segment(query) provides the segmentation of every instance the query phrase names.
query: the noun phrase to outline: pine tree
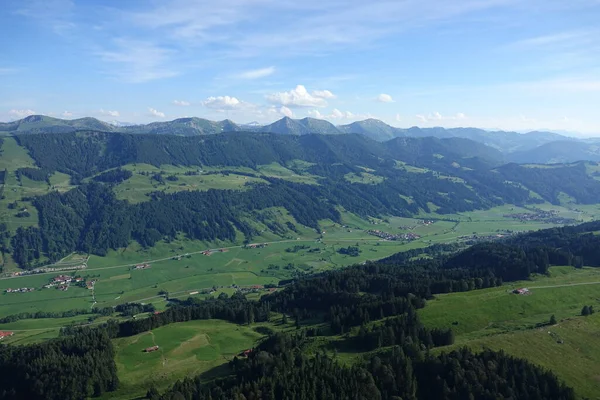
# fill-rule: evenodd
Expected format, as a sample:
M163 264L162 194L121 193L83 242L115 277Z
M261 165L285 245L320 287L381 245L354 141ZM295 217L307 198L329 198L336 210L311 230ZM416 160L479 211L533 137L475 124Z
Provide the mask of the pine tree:
M147 392L146 397L146 398L152 400L154 400L160 398L160 394L157 389L153 384Z
M590 315L590 310L588 306L586 304L582 309L581 314L582 316L586 316Z
M550 317L549 323L550 325L554 325L557 324L557 321L554 314Z

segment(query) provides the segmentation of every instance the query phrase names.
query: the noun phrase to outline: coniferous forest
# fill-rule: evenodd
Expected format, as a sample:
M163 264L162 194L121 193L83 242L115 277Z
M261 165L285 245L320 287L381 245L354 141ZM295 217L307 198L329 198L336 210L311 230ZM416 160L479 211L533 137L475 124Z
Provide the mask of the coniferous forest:
M133 240L148 248L161 239L171 239L182 233L193 240L235 240L235 229L249 240L258 233L243 220L247 213L271 207L285 207L298 223L319 230L318 221L324 219L339 221L339 206L362 217L390 215L409 217L422 211L429 212L432 203L438 215L489 208L507 203L523 205L543 201L556 202L558 193L565 193L581 203L593 203L600 195L600 182L588 176L583 165L546 169L526 168L512 164L501 166L489 149L430 138L398 138L381 144L359 135L318 135L288 136L242 132L200 137L183 137L167 135L131 135L119 133L79 132L58 134L22 134L14 137L29 153L39 168L20 168L16 174L37 181L47 181L53 172L67 173L78 187L62 194L54 192L31 199L39 214L38 227L19 228L12 237L9 247L17 264L27 269L37 266L42 256L54 261L75 250L104 256L109 249L124 247ZM119 167L129 163L145 163L157 166L164 165L253 168L271 163L287 164L295 160L311 163L305 171L318 177L318 186L265 177L266 183L247 183L246 190L214 190L171 193L156 191L144 203L132 204L117 200L111 187L132 177L132 172ZM364 168L373 169L383 181L375 185L348 182L347 174L361 174ZM396 160L405 160L423 171L415 173ZM536 190L542 198L532 198L522 185ZM444 173L455 178L443 178Z
M98 396L119 388L111 339L126 338L177 322L216 319L242 325L271 322L275 313L295 321L296 329L286 333L270 332L248 357L237 357L228 365L229 374L207 382L202 376L190 377L161 392L149 386L147 399L499 399L574 399L574 393L547 370L500 352L484 351L476 354L465 348L433 356L430 350L455 343L452 327L430 329L421 322L417 312L438 294L485 289L528 278L533 274L547 274L550 265L600 266L600 222L543 230L465 248L457 244L438 244L393 255L382 260L282 281L278 291L250 301L242 293L205 299L170 299L166 310L156 314L152 305L133 303L106 310L91 310L97 315L149 313L148 318L113 320L91 327L64 327L59 338L31 346L0 346L0 399L77 399ZM484 209L506 203L523 204L540 202L514 181L535 184L544 200L554 202L561 191L583 203L592 201L600 185L577 166L555 169L563 185L543 169L533 170L512 165L501 166L483 150L480 157L466 157L465 151L439 141L404 140L378 143L353 134L344 138L309 135L298 137L237 133L203 138L93 133L22 135L16 137L36 161L38 168L20 168L16 177L49 184L49 177L56 171L69 174L74 188L64 192L54 191L29 199L38 212L38 225L18 228L10 240L11 256L24 269L36 268L42 260L56 261L75 251L102 256L136 241L148 249L161 240L170 241L182 234L195 240L234 242L239 232L249 241L260 233L247 222L247 216L270 207L284 207L297 223L320 232L319 220L341 221L340 207L361 217L393 215L409 217L435 203L437 214ZM262 183L247 183L243 190L216 190L149 193L148 200L134 204L116 198L113 186L132 178L132 172L120 167L132 163L255 168L273 162L284 164L301 159L319 184L308 184L261 176ZM328 350L362 353L361 361L349 367L330 353L310 350L322 340L329 344ZM351 183L345 178L349 175L359 176L365 167L374 170L382 180L376 184ZM6 317L6 322L59 315L55 313L24 313ZM350 245L338 248L337 253L350 257L360 255L360 247ZM399 157L422 169L416 173L395 162ZM273 227L273 232L297 231L293 223ZM157 184L178 177L155 174ZM560 191L546 190L545 181L551 186L562 185ZM60 316L80 315L86 310L73 310ZM67 148L79 156L60 156ZM289 247L290 254L305 248ZM236 172L256 178L254 172ZM452 175L455 179L439 178L443 174ZM459 157L464 168L454 164Z
M327 272L283 282L284 289L262 297L259 301L249 301L242 293L206 300L173 300L167 310L142 319L119 322L114 319L97 327L63 328L60 338L37 345L16 347L0 345L0 399L72 399L99 395L118 387L110 338L127 337L175 322L204 319L220 319L240 324L269 321L273 312L282 313L297 321L297 330L285 333L272 333L255 348L248 358L235 358L230 364L230 375L208 382L199 377L183 379L163 394L148 387L148 398L153 399L455 399L473 398L478 399L516 398L541 399L575 399L573 390L565 386L549 371L500 352L484 351L476 354L465 348L433 357L427 350L454 343L452 329L426 329L419 320L416 310L427 306L427 300L440 293L475 290L525 278L532 273L545 273L551 260L584 258L593 259L597 246L588 232L598 230L598 222L524 234L503 243L480 244L459 252L421 258L412 250L410 259L402 253L384 260ZM313 341L338 335L331 345L335 348L366 353L362 361L352 366L343 365L335 356L307 351ZM315 320L326 322L318 328L303 323ZM435 250L424 249L421 254L434 254L440 249L438 245ZM126 313L130 308L122 307L119 311Z

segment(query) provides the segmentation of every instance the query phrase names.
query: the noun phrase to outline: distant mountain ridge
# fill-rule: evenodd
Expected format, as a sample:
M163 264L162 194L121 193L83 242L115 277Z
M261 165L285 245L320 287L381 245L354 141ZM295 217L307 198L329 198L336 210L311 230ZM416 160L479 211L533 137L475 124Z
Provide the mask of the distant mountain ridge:
M0 133L8 134L25 133L64 133L85 130L139 134L166 134L186 136L207 135L238 131L263 132L290 135L322 134L331 135L357 133L377 141L386 141L401 137L413 137L458 138L469 139L489 146L511 156L507 159L519 162L536 162L541 163L564 162L573 162L581 160L596 160L600 158L598 148L600 139L579 139L561 135L556 133L535 131L526 133L503 131L491 131L475 128L422 128L418 127L402 128L393 127L377 119L369 119L336 126L325 120L312 118L294 119L286 117L267 125L255 123L239 125L230 120L216 121L193 117L137 125L125 124L112 124L90 117L71 120L66 120L40 115L32 115L17 121L0 124Z

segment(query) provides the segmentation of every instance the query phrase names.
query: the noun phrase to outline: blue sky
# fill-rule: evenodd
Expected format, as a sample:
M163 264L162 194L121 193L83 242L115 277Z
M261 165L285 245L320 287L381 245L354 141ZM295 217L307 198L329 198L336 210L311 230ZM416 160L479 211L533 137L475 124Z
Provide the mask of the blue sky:
M0 120L14 120L32 113L68 118L92 116L108 121L145 122L191 116L247 122L271 122L284 116L325 118L339 125L373 116L396 126L472 126L492 129L521 130L548 129L600 136L600 0L397 0L393 1L331 0L169 0L153 1L85 0L3 0L0 15L2 57L0 61Z

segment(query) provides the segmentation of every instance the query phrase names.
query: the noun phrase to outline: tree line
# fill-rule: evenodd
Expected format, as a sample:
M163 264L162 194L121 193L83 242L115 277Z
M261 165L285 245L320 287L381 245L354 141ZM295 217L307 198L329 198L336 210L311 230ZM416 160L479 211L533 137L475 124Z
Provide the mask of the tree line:
M116 390L118 386L118 380L112 343L106 331L102 329L77 330L73 335L47 341L43 343L24 346L0 345L0 399L13 400L46 400L83 399Z

